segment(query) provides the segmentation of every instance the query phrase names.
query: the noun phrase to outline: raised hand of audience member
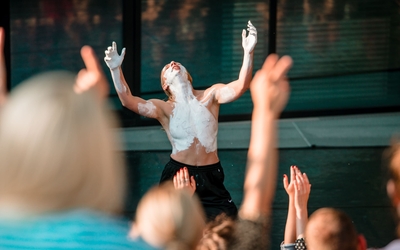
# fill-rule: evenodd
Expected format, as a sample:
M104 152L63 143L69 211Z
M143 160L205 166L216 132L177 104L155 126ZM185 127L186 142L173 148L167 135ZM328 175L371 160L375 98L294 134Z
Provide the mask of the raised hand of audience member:
M295 198L296 220L296 230L297 238L303 238L306 225L308 221L308 211L307 209L308 201L311 189L311 185L308 178L306 174L301 172L296 166L294 169L296 174L295 187Z
M294 166L290 166L290 183L288 176L284 173L283 180L283 184L284 188L287 193L289 198L288 207L288 212L286 224L285 228L284 239L283 243L281 245L287 245L287 247L289 247L293 245L297 237L296 236L296 212L294 203L295 197L295 188L296 174L294 168Z
M105 99L109 93L109 84L105 74L102 69L98 59L92 47L86 45L81 48L80 53L86 68L81 69L78 73L75 85L74 84L74 89L76 93L81 93L93 88L101 99Z
M187 168L185 167L182 169L181 169L174 175L173 180L174 187L177 189L181 189L185 188L186 189L193 195L196 189L196 180L195 182L194 176L189 177L189 172Z

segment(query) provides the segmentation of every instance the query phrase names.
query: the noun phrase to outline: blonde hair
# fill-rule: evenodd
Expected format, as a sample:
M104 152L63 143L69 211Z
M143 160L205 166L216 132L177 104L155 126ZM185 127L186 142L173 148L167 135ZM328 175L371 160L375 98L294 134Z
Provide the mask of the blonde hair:
M0 207L6 205L11 201L19 203L30 212L38 212L55 211L73 208L88 208L110 213L122 211L125 185L124 176L124 159L115 150L120 143L110 129L117 124L115 117L96 98L95 94L90 91L80 94L73 93L74 74L62 71L54 71L36 75L23 82L14 89L1 112L0 119Z
M176 190L171 182L168 182L155 186L148 190L139 202L136 213L135 226L140 236L151 245L165 249L195 249L202 236L203 231L205 224L205 216L199 200L196 194L192 196L185 190Z

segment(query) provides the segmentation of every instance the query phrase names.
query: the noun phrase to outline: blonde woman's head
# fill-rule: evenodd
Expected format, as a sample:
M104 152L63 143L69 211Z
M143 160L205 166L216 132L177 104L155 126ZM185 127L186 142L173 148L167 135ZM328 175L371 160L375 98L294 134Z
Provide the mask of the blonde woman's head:
M120 145L111 128L117 124L114 116L102 105L91 91L80 94L73 93L74 74L62 71L56 71L39 74L24 81L13 90L0 115L0 210L8 207L26 210L29 213L63 210L73 208L87 208L112 213L122 209L125 185L124 174L124 160L115 150Z
M134 228L135 234L140 236L147 242L153 246L168 249L195 249L202 235L205 224L205 217L203 209L197 196L192 196L187 190L176 190L171 182L166 182L162 184L152 187L142 198L139 203L137 208Z

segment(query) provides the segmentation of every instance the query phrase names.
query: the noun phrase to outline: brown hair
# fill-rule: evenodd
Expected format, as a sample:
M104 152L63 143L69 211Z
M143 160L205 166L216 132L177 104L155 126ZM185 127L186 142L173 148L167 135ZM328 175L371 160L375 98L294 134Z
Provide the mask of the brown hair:
M315 211L310 217L305 232L305 239L307 244L307 248L311 250L315 249L338 250L352 250L357 249L358 243L358 233L349 216L344 212L340 210L332 208L322 208Z

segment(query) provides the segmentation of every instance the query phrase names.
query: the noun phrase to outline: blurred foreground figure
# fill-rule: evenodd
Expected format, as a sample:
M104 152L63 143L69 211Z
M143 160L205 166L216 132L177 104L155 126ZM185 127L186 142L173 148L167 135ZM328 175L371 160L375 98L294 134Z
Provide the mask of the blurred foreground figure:
M119 142L111 130L116 121L99 99L95 88L79 94L73 89L77 79L75 74L62 71L44 73L31 77L13 89L1 111L0 120L0 249L148 249L144 243L128 240L129 222L117 215L122 209L125 191L124 164L123 157L114 151ZM91 54L93 59L94 52L86 46L82 51Z

